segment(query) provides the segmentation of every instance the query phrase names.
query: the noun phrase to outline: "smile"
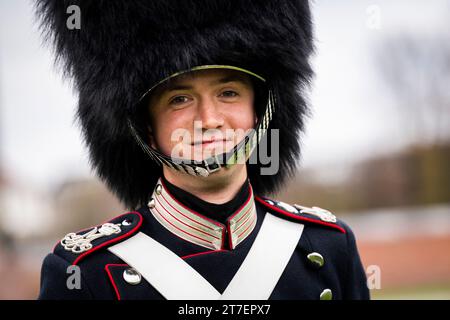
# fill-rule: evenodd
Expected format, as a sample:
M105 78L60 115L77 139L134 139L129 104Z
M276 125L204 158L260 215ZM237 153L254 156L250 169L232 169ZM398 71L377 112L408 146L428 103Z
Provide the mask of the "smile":
M206 146L218 144L222 144L231 140L223 139L213 139L211 140L206 140L195 142L190 145L194 145L197 146L199 145Z

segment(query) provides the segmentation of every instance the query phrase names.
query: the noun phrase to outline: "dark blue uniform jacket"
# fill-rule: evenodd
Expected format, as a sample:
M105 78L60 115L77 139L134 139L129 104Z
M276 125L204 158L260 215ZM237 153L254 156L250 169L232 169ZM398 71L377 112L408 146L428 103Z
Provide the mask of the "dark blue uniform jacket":
M366 276L359 257L354 235L349 227L341 221L327 222L315 215L304 213L293 213L285 210L282 203L255 196L257 218L256 225L250 235L234 249L224 247L220 250L208 249L178 237L158 222L147 207L118 216L109 222L116 223L127 221L126 225L122 225L121 232L94 240L90 250L78 254L68 251L58 242L53 252L46 256L42 267L39 299L164 299L164 297L144 279L137 285L126 282L123 276L125 270L131 267L107 250L108 247L132 236L138 232L143 232L167 247L196 270L220 292L224 291L242 263L253 243L267 212L305 225L304 231L293 254L276 286L271 294L269 299L318 299L323 291L330 288L333 299L369 299L369 291L366 284ZM73 274L67 270L70 265L79 266L81 273L80 288L69 289L67 285L68 278ZM324 261L322 266L312 262L306 257L311 253L319 253ZM78 232L82 234L90 230Z

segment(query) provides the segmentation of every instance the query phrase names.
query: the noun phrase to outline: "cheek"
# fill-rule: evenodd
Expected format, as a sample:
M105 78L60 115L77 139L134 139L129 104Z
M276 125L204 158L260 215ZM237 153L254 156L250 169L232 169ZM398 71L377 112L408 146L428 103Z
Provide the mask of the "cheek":
M185 115L177 114L167 114L162 117L156 125L156 129L154 131L154 136L158 147L160 151L166 154L170 154L175 145L176 145L180 142L177 138L181 137L186 130L182 128L189 128L189 121ZM175 140L171 141L173 137Z
M256 117L253 106L253 102L252 101L247 104L239 106L230 110L229 117L231 126L235 129L242 129L246 130L251 129L255 127L255 123Z

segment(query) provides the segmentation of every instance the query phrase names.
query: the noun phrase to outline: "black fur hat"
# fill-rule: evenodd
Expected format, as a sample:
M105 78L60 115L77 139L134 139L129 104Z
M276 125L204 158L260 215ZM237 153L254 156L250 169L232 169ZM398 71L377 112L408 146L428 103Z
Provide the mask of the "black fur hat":
M300 155L300 137L307 109L304 92L312 76L309 58L313 50L312 24L308 0L76 0L36 0L36 11L42 23L43 32L55 45L57 61L63 66L65 75L73 78L79 97L77 117L81 124L84 138L90 152L90 161L100 177L128 208L135 208L146 204L162 171L160 166L149 158L134 140L126 121L130 114L135 114L139 98L151 87L163 79L179 71L202 65L230 65L249 70L265 78L273 91L276 99L276 109L270 127L280 129L279 162L278 174L261 176L258 165L249 165L249 175L253 188L257 194L275 193L289 175L294 174ZM79 6L81 14L81 29L71 29L67 27L68 7L74 5Z

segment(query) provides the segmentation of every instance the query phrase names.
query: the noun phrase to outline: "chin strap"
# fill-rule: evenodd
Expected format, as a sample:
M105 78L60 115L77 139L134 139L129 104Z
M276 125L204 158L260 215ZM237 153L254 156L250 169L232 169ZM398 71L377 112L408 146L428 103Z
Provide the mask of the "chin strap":
M175 170L195 176L201 176L206 177L215 172L219 171L221 167L229 167L237 163L244 163L250 156L256 146L267 132L274 110L275 103L272 91L269 88L267 102L264 114L257 124L256 129L247 134L233 149L228 152L213 156L201 161L190 160L178 158L174 158L165 155L149 146L141 137L130 119L128 119L128 125L133 136L144 152L149 155L151 159L161 165L165 165Z

